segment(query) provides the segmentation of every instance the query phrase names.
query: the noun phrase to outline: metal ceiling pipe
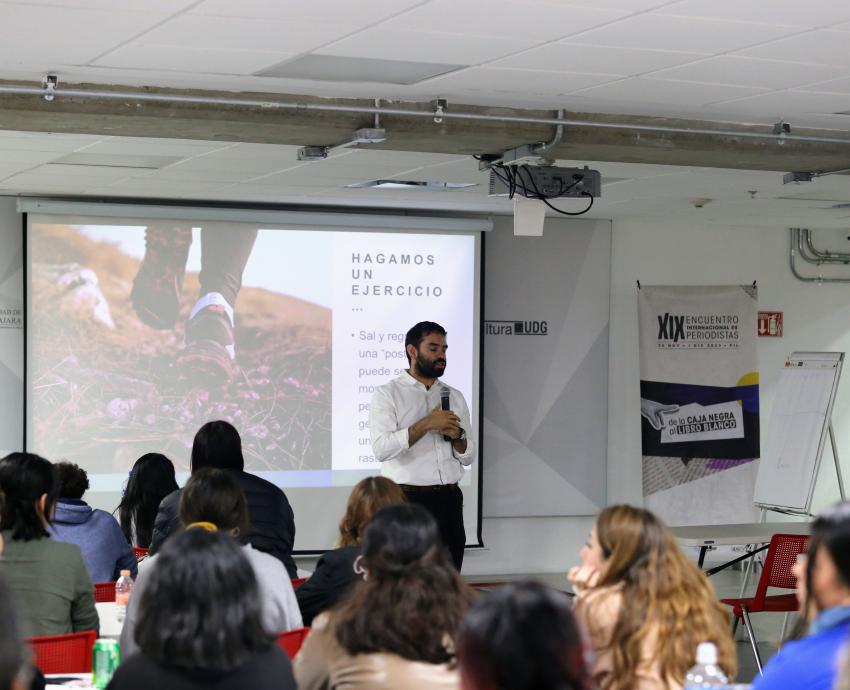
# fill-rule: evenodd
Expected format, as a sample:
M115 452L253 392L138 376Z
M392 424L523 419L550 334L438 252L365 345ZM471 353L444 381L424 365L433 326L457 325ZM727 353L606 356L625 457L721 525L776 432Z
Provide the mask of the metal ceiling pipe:
M825 251L820 251L814 246L812 233L810 229L804 228L802 231L802 238L806 252L810 254L814 261L810 260L810 257L803 256L810 263L837 264L850 264L850 254L837 252Z
M202 105L246 107L283 110L352 113L374 115L390 115L404 117L434 119L435 111L427 111L392 108L278 101L150 93L74 89L57 86L49 92L56 98L64 97ZM556 127L563 126L626 130L667 134L701 135L734 138L850 145L850 138L841 138L786 134L780 138L771 132L753 132L722 129L694 128L571 119L499 115L454 111L444 111L438 116L447 119L539 125ZM0 94L27 95L43 97L47 91L41 86L33 87L2 84L0 88Z
M850 278L825 278L821 275L814 277L804 276L798 272L795 263L795 257L799 252L802 256L803 249L802 236L802 232L800 228L790 228L790 242L789 263L790 269L795 278L803 282L823 284L824 283L850 283Z

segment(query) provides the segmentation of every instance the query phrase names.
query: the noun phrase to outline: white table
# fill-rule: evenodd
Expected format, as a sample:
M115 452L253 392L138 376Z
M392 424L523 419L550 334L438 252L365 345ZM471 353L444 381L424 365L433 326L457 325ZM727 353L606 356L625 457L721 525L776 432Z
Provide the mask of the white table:
M707 574L711 575L736 563L751 557L765 549L774 534L783 534L806 535L810 532L810 522L766 522L723 525L703 525L676 527L671 528L680 546L700 547L698 566L702 567L706 553L711 546L724 545L763 545L759 548L751 551L740 557L709 570Z
M117 604L113 602L98 602L96 607L100 621L100 626L99 637L106 638L119 639L123 625L123 621L119 621Z

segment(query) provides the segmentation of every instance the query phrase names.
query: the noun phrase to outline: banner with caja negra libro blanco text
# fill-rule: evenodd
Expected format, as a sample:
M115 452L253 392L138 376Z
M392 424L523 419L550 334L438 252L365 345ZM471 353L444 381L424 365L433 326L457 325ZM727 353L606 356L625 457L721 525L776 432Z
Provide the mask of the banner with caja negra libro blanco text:
M638 290L641 390L640 408L642 431L643 491L647 507L659 513L668 523L676 525L748 522L754 518L753 495L756 462L759 456L759 394L756 337L757 293L756 286L643 286Z

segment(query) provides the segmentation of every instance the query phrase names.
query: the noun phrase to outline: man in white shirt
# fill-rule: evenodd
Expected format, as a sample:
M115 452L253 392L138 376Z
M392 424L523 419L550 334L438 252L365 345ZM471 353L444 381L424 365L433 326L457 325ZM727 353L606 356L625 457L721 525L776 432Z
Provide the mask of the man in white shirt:
M370 407L370 427L373 452L382 465L382 474L401 485L408 500L421 505L430 511L437 521L444 541L459 571L462 565L465 542L463 519L463 494L457 483L476 455L475 444L472 437L468 405L459 391L437 381L446 370L446 330L435 322L420 322L406 333L405 348L410 367L398 377L375 390ZM441 396L445 388L449 394L449 410L441 410Z

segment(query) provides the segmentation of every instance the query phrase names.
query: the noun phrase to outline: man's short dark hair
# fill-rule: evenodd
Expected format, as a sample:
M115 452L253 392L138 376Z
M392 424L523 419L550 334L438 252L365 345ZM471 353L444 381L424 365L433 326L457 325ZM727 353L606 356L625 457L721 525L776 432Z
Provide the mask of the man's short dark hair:
M86 472L77 465L69 462L57 462L55 466L57 478L57 496L60 498L77 499L81 499L85 492L90 486L88 477Z
M435 322L425 321L415 324L407 333L405 339L405 352L407 355L407 345L413 345L418 350L424 338L433 333L437 333L443 336L447 336L447 332L442 326ZM410 357L408 353L407 357L410 364Z
M194 439L191 455L191 472L206 467L240 471L244 469L244 460L242 452L241 438L235 427L223 420L207 422L197 432Z

